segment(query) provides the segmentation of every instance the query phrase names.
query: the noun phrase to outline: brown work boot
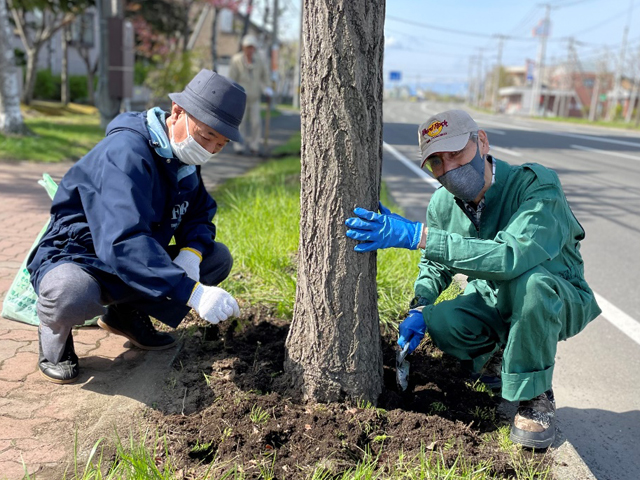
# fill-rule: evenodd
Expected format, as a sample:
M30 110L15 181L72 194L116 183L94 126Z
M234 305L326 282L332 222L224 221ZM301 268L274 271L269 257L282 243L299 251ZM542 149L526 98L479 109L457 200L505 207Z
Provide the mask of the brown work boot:
M171 335L167 333L157 331L154 327L148 315L138 310L125 305L112 305L107 308L107 313L98 320L98 325L102 328L114 334L123 336L129 339L132 344L144 350L163 350L172 347L176 342L175 338Z
M515 443L531 448L539 448L543 449L549 447L553 442L555 438L555 402L552 389L548 390L531 400L520 402L517 413L515 417L511 428L510 439Z

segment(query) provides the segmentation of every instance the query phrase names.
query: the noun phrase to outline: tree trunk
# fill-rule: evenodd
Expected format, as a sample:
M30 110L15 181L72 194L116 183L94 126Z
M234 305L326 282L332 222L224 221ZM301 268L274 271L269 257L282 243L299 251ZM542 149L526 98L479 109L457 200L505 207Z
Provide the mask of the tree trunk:
M30 105L33 95L36 77L36 68L39 51L39 46L32 49L27 49L26 54L26 69L25 82L22 94L22 102L27 105Z
M239 40L238 51L242 51L242 40L245 35L247 35L250 21L250 17L252 12L253 6L253 0L248 0L247 8L247 12L243 23L242 35L241 35ZM302 9L302 4L301 7Z
M217 28L218 22L218 17L220 12L219 8L215 7L213 12L214 16L212 22L211 45L212 69L213 71L217 71L218 65L217 66L218 61L217 48L218 26Z
M79 44L76 48L80 57L83 61L85 65L87 73L87 99L89 104L94 105L95 103L95 88L94 90L95 74L97 73L98 65L98 60L92 64L91 60L91 56L88 48L80 45Z
M15 65L14 53L13 48L4 48L0 53L0 132L7 134L25 134L29 132L24 123L20 108L19 91L19 70ZM13 36L9 21L6 0L0 0L0 45L11 45Z
M61 44L62 48L61 55L61 103L66 106L70 103L70 92L68 70L68 53L69 31L69 27L65 26L61 31Z
M375 403L382 389L382 362L376 284L376 253L354 253L354 243L345 236L344 220L351 215L355 205L376 210L379 196L382 155L382 123L384 23L385 0L328 0L321 2L306 0L304 4L303 25L304 48L302 61L301 110L302 145L300 238L296 300L293 319L287 341L286 375L292 389L306 400L325 402L361 399Z

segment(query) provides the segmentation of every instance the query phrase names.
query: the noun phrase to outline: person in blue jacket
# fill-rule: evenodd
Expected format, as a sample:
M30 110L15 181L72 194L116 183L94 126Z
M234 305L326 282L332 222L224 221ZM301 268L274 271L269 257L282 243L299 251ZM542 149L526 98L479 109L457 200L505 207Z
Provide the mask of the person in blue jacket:
M216 286L228 276L232 265L231 254L225 245L215 241L216 229L212 221L216 211L216 203L206 190L200 174L200 166L211 160L230 141L241 141L239 128L245 108L246 96L241 86L212 71L202 69L181 92L168 94L172 101L171 113L157 107L144 112L121 113L108 125L105 138L65 173L53 201L50 225L27 262L31 280L38 297L37 308L39 320L39 370L47 380L57 383L73 383L79 375L78 358L74 350L72 327L100 315L99 326L113 333L127 337L133 345L146 350L158 350L172 347L176 341L170 334L157 331L150 322L150 315L175 329L192 307L204 319L214 324L240 314L237 302L228 292Z

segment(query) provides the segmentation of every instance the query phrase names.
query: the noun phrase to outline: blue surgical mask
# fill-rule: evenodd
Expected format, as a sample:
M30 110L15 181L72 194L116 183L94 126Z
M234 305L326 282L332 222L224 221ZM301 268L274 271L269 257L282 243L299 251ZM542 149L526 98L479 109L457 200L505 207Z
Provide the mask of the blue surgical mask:
M436 179L451 193L456 197L466 202L474 201L478 196L484 187L485 183L485 160L481 153L478 145L475 157L468 163L449 171Z

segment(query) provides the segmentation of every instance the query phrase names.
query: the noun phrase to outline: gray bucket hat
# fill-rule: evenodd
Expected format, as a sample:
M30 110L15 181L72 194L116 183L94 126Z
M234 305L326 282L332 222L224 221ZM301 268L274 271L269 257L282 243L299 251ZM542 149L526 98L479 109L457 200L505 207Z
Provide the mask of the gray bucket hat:
M195 118L231 140L237 142L242 142L242 137L238 129L244 114L246 102L246 92L240 85L217 73L203 68L189 83L182 92L168 94L170 99Z

